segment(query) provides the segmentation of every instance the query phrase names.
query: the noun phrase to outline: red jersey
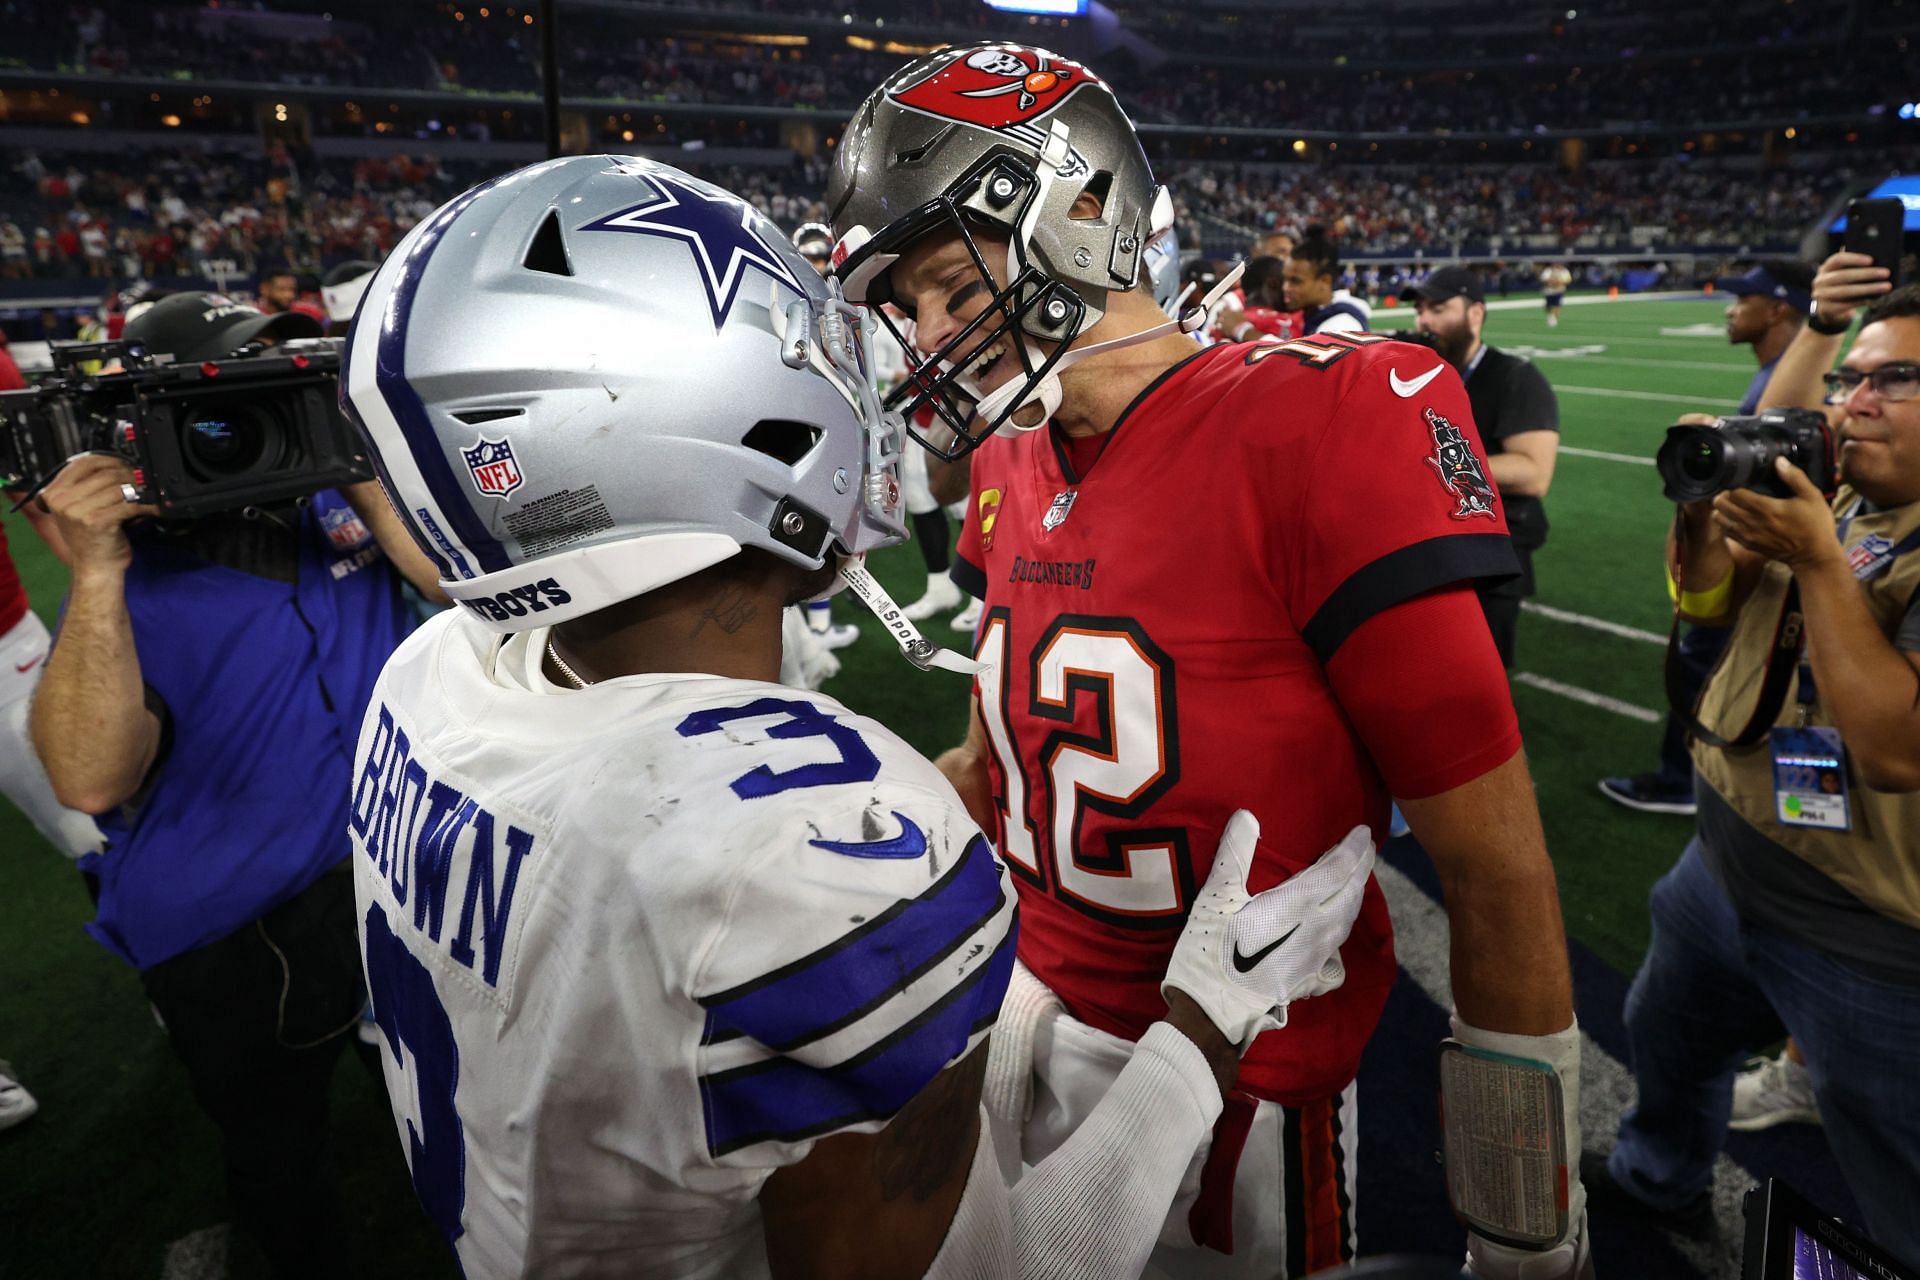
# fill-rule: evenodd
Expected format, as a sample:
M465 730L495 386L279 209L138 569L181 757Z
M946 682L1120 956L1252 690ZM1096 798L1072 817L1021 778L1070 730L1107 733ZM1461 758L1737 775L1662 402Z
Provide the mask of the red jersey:
M1370 334L1208 347L1160 377L1103 437L1075 441L1046 430L989 440L972 461L973 514L962 535L955 578L984 598L976 691L990 742L1001 851L1021 890L1020 958L1086 1023L1134 1040L1166 1011L1159 986L1192 896L1206 879L1218 836L1234 809L1251 808L1263 826L1251 882L1257 892L1306 867L1360 822L1384 832L1390 801L1385 785L1337 700L1324 668L1345 637L1375 613L1448 584L1516 571L1504 520L1478 451L1463 383L1433 352ZM1240 1086L1255 1095L1293 1105L1330 1096L1352 1079L1395 976L1390 920L1376 883L1342 952L1347 978L1337 992L1296 1005L1285 1030L1265 1036L1242 1060Z

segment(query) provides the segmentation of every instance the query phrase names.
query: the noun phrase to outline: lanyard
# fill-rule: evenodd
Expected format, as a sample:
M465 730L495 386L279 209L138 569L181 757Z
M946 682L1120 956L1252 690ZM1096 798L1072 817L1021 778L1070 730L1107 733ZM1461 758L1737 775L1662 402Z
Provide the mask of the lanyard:
M1483 341L1473 357L1462 371L1461 375L1463 384L1471 378L1483 360L1489 348Z

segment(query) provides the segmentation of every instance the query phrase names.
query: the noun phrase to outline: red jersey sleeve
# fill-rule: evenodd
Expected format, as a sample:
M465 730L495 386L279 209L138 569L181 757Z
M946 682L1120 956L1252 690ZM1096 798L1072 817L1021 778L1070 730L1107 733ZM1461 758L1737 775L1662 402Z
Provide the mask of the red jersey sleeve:
M1454 583L1509 576L1519 572L1500 501L1489 478L1463 383L1454 369L1427 350L1385 342L1358 352L1308 458L1296 460L1286 483L1293 493L1292 509L1274 528L1274 563L1282 569L1287 606L1302 634L1324 664L1361 623L1390 606Z
M1338 701L1396 799L1420 799L1454 789L1506 762L1521 748L1521 738L1507 677L1475 592L1455 586L1392 605L1360 624L1326 668Z

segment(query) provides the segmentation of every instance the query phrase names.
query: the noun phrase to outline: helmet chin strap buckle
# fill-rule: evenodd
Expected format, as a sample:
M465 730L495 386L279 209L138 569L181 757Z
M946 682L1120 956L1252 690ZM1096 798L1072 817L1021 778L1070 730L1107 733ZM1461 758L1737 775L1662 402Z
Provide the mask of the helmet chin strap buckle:
M841 558L836 575L886 627L908 661L921 670L940 669L972 676L986 669L987 665L935 645L923 636L864 565L864 556Z

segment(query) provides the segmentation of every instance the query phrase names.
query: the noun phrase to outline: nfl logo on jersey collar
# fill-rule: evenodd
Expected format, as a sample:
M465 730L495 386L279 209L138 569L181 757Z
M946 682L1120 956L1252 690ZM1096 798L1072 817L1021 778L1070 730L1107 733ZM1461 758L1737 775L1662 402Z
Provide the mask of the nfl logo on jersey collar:
M1043 517L1042 524L1043 532L1050 533L1066 521L1077 497L1077 489L1069 488L1056 494Z
M462 457L479 492L486 495L504 498L524 483L511 443L506 439L491 441L481 436L474 446L462 450Z

